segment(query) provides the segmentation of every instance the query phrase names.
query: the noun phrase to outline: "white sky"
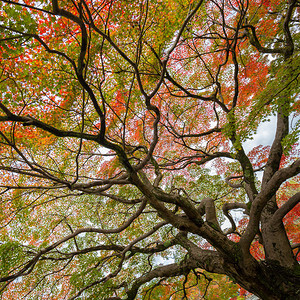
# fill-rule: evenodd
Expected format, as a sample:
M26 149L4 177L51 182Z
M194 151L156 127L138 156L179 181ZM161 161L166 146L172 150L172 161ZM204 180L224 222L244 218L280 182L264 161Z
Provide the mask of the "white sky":
M273 141L275 136L276 126L276 118L275 116L271 116L269 122L265 122L260 124L258 128L257 133L253 136L253 140L249 140L244 143L243 144L246 153L247 153L255 147L261 145L265 146L270 145L271 145Z

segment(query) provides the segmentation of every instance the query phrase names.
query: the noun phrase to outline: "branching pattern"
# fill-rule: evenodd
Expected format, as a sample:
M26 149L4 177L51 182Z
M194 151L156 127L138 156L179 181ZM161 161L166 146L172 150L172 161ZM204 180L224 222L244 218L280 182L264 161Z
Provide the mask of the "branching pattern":
M214 282L224 283L224 299L247 291L267 300L296 299L300 296L299 275L299 237L296 230L300 199L299 118L299 1L227 0L172 0L164 1L64 0L20 1L0 0L0 291L2 299L180 299L213 299ZM276 114L274 138L270 147L245 147L260 124ZM232 210L242 211L243 217L235 219ZM239 286L229 282L224 275L234 280Z

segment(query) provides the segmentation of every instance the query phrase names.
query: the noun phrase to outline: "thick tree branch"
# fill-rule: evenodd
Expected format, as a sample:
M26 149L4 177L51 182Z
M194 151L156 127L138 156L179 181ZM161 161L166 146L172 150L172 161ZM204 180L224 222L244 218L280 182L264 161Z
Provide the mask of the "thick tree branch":
M212 198L205 198L201 200L200 204L197 208L201 215L204 215L205 213L206 218L206 222L207 222L215 229L221 232L221 229L217 218L215 206L214 201Z
M248 209L247 204L243 203L225 203L222 208L224 215L228 218L230 222L232 227L226 233L226 235L230 234L236 231L236 225L232 217L229 213L229 210L238 209L243 208L245 213L249 214L249 213Z
M298 192L290 198L276 211L272 217L271 223L275 226L281 222L285 215L291 211L300 201L300 192Z
M279 168L282 155L283 154L282 141L286 136L288 133L288 128L289 124L288 117L282 112L278 112L277 117L277 122L276 133L275 138L271 147L269 157L264 170L262 182L262 189L272 177L273 175Z
M279 53L283 54L285 50L284 48L278 48L272 49L274 48L266 48L260 44L259 40L257 36L255 27L252 25L249 24L245 25L241 28L246 28L247 35L252 46L253 45L259 52L272 54ZM250 28L250 32L249 30Z
M73 137L80 138L88 140L97 141L97 136L95 135L78 132L57 129L57 128L47 124L41 121L30 116L22 116L11 114L10 115L4 116L0 116L0 122L4 122L8 121L15 122L19 122L23 124L25 126L34 126L52 134L58 137Z
M258 231L261 213L263 209L269 200L273 197L280 186L283 182L292 177L300 173L300 158L288 167L278 170L272 177L261 191L253 202L251 206L250 213L250 217L248 225L244 233L241 238L240 243L245 250L249 248L251 243Z
M188 249L189 256L179 263L171 264L164 266L156 268L145 275L137 279L127 293L127 300L133 300L137 294L139 287L145 283L150 281L155 278L167 278L177 276L181 276L188 273L192 270L197 268L201 268L205 269L210 272L215 272L219 273L226 274L225 270L222 268L223 260L216 252L207 250L203 250L198 247L182 235L177 235L177 238L184 248Z

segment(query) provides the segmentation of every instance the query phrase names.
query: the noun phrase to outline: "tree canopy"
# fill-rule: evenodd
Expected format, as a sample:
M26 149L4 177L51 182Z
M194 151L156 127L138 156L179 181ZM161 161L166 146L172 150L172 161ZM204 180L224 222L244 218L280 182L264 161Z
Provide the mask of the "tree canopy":
M300 296L299 233L300 167L298 138L300 133L299 76L299 0L169 0L165 1L101 0L0 0L0 286L2 299L163 299L218 299L228 299L248 291L264 299L296 299ZM271 145L247 146L261 124L276 117L276 126L270 129L270 135L274 135ZM231 213L238 209L243 216L236 220Z

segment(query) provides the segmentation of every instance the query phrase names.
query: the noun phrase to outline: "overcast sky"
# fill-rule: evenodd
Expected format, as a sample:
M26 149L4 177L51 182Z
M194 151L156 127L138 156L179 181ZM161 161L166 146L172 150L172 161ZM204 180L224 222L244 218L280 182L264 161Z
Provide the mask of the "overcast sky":
M249 140L244 143L243 144L246 153L247 153L255 147L261 145L265 146L270 145L271 145L273 141L275 136L276 126L276 118L275 116L271 116L269 122L265 122L260 124L258 128L257 133L253 136L253 140Z

